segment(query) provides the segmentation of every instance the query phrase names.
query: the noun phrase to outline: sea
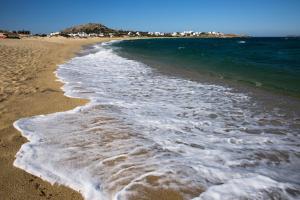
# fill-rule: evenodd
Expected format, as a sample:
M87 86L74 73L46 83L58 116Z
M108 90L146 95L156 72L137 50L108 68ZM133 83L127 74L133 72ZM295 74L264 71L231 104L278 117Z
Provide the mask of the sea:
M17 153L14 165L49 182L65 185L81 193L86 200L160 199L223 200L300 199L300 38L228 38L224 39L174 38L127 40L102 43L86 47L74 58L59 66L55 73L59 81L64 83L63 90L66 96L90 100L87 104L68 111L20 119L13 124L28 140Z

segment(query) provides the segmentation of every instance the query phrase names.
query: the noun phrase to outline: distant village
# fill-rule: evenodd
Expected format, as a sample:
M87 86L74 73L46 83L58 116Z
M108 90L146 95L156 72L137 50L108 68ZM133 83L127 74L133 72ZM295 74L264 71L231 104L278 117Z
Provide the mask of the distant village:
M171 33L155 32L133 32L129 31L128 33L107 33L109 34L101 33L88 33L84 32L70 33L66 34L62 32L53 32L49 34L37 34L23 33L19 33L15 31L11 32L5 31L7 32L0 32L0 39L11 38L18 39L24 37L36 36L37 37L54 37L61 36L69 38L80 38L101 37L154 37L205 37L213 37L220 38L233 37L237 37L240 35L232 34L226 34L219 32L197 32L191 31L175 32Z
M244 37L236 34L227 34L219 32L211 31L213 32L202 32L188 31L167 33L161 32L154 32L132 31L116 30L108 28L101 24L89 23L72 27L66 29L58 32L53 32L49 34L31 34L31 32L26 30L16 31L0 31L0 39L10 38L14 38L16 39L24 37L56 37L60 36L70 38L80 38L101 37L159 37L190 37L213 38L217 38L240 37Z
M236 36L238 35L230 34L226 34L219 32L197 32L191 31L175 32L171 33L155 32L136 32L130 31L126 33L110 33L106 34L102 33L91 33L81 32L64 34L61 32L54 32L49 34L48 36L50 37L59 36L61 35L67 37L83 38L94 37L206 37L204 36L211 37L221 37L232 36Z

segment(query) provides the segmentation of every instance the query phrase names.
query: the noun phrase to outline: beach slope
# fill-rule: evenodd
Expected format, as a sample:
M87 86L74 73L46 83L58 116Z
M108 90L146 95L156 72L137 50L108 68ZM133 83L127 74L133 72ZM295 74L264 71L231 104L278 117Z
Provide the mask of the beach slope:
M66 187L50 184L13 166L14 159L17 152L26 140L13 126L13 122L23 117L69 110L86 102L85 100L77 99L72 99L64 96L61 89L62 83L58 82L53 72L54 72L58 64L61 64L72 57L79 51L82 46L99 42L108 41L108 38L71 39L57 37L55 38L30 38L18 40L0 40L0 170L0 199L82 199L80 194Z

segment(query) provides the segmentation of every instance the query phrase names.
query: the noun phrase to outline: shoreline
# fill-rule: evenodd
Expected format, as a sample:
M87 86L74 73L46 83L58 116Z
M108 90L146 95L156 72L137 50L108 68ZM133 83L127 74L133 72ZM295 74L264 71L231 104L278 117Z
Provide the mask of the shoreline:
M57 77L65 83L64 90L66 95L70 97L90 99L91 103L69 111L19 120L16 124L30 141L21 148L15 162L17 166L45 179L52 183L57 182L68 186L80 192L86 199L97 199L101 197L139 199L142 193L145 198L158 199L164 195L165 199L190 199L196 197L213 197L215 187L218 195L224 193L224 187L231 198L239 197L239 193L233 193L236 187L246 198L254 193L269 194L270 190L278 189L283 198L289 195L283 192L297 187L292 177L297 176L297 162L291 162L291 176L276 176L272 172L277 171L284 175L288 170L284 168L273 169L272 165L279 162L286 163L289 157L297 156L297 146L291 151L292 146L297 144L297 129L291 120L298 120L284 109L282 113L270 103L266 107L255 101L247 94L236 92L224 86L204 84L158 73L149 66L135 60L127 59L117 54L112 47L102 47L100 43L97 53L93 55L94 49L87 47L87 51L92 53L74 58L57 69ZM270 163L263 172L259 171L262 165L261 159ZM246 165L252 162L254 155L258 165ZM201 181L208 178L213 181L211 185ZM247 191L238 185L244 181ZM211 155L203 158L197 156L200 154ZM246 170L240 170L240 166L250 167ZM290 137L291 141L285 142L285 137ZM228 163L228 168L223 168L223 163ZM161 188L157 183L167 184ZM270 155L269 149L276 153ZM225 154L219 157L221 151ZM249 180L249 170L252 176ZM224 182L220 187L219 182ZM196 170L185 170L191 168Z
M106 160L114 160L120 157L108 157L104 156L105 159L100 162L103 164L103 168L101 167L102 173L100 173L97 170L95 171L93 169L97 169L99 159L101 159L101 147L103 152L108 152L110 154L114 154L114 149L119 149L119 146L117 148L113 146L113 142L116 142L118 144L118 139L123 141L123 134L119 134L118 129L109 131L116 136L110 136L111 140L108 140L108 146L100 147L100 153L89 156L86 161L84 155L90 155L89 153L93 151L86 152L85 149L87 147L93 146L93 144L97 144L95 147L99 150L99 147L98 145L101 139L98 138L102 138L100 133L104 134L105 136L106 132L101 131L97 132L98 129L95 130L96 132L88 133L84 131L87 127L85 125L90 123L90 118L93 122L91 127L97 127L98 125L97 122L106 123L93 115L94 110L91 112L91 115L89 115L89 109L83 112L82 115L76 116L75 115L70 118L71 121L68 120L65 121L66 118L63 113L61 117L51 117L54 114L66 111L71 113L74 109L83 107L88 104L88 99L92 99L88 97L93 97L88 95L80 95L80 92L77 93L77 81L82 81L83 85L87 85L87 88L83 87L83 93L85 93L84 89L91 89L89 93L94 91L98 92L98 90L93 90L94 87L97 88L97 85L105 85L108 84L106 88L112 88L112 90L106 94L108 94L108 96L105 95L104 102L107 100L114 102L117 102L117 106L120 99L119 96L125 97L125 99L130 100L130 96L136 96L129 91L132 91L132 87L128 87L127 89L119 94L119 85L127 85L131 80L126 80L122 82L123 79L120 79L121 81L116 83L113 77L124 77L122 73L119 73L119 69L127 65L126 58L120 57L110 54L103 53L103 56L97 57L96 58L99 58L96 63L91 62L90 57L86 58L83 56L83 58L80 58L81 52L84 55L84 51L77 53L78 57L75 59L68 62L64 66L67 66L64 68L64 67L59 68L56 62L56 67L55 68L57 73L52 72L52 81L53 82L53 74L61 81L56 81L60 83L57 85L68 85L69 82L71 84L73 81L76 84L74 85L75 93L72 93L72 84L69 91L68 90L58 91L55 88L47 88L45 96L46 100L40 99L40 102L44 108L51 98L50 104L54 102L56 109L59 106L63 109L58 111L49 111L49 109L54 109L46 107L46 115L48 111L51 115L43 116L45 114L45 110L41 116L41 113L35 115L37 118L47 118L47 126L39 125L39 119L31 121L29 118L28 123L24 120L25 123L22 124L22 122L18 124L14 123L16 128L19 129L22 135L26 138L31 141L26 143L26 145L22 145L21 149L20 148L16 157L17 159L14 163L15 166L19 166L21 168L38 176L43 177L43 179L51 183L59 183L70 187L80 192L84 197L89 198L95 194L98 194L97 192L100 185L105 187L105 184L103 186L101 182L98 182L99 180L103 180L102 174L106 174L103 176L108 177L115 176L115 181L118 182L118 179L122 180L125 177L120 173L120 176L115 176L114 170L110 171L110 168L118 167L118 162L115 163L114 162L107 165ZM229 94L225 87L211 86L212 87L216 88L212 90L216 92L210 95L211 90L210 86L207 88L206 87L197 87L202 86L196 83L187 82L181 79L174 79L175 85L182 85L185 88L193 88L199 96L193 96L194 93L183 93L182 91L186 91L185 89L178 92L176 96L174 96L175 100L172 100L169 102L174 103L174 106L180 108L180 113L197 113L196 107L183 108L180 105L188 105L191 102L197 103L199 101L194 101L195 99L200 99L203 103L211 102L213 100L213 103L216 103L216 106L220 106L217 110L223 111L223 108L229 108L235 117L235 115L242 118L241 121L234 121L236 124L230 125L228 124L230 128L232 126L234 131L236 127L245 127L245 129L238 129L236 130L238 133L244 133L244 130L246 133L254 134L253 133L260 133L260 130L257 132L257 129L255 129L257 120L260 122L259 126L270 126L270 129L266 129L268 134L286 134L286 132L278 132L278 131L273 132L274 127L280 131L281 127L285 127L286 130L290 130L288 126L290 124L289 121L286 121L286 117L293 119L290 116L278 114L275 109L274 112L257 104L252 104L251 98L248 102L248 95L232 93L229 91ZM150 113L157 108L164 108L164 104L160 104L165 101L159 98L161 92L155 93L155 91L148 91L147 88L150 88L147 81L143 81L149 77L143 77L140 79L142 81L141 83L133 84L133 91L136 87L142 88L143 91L145 91L145 94L151 93L151 95L154 95L151 102L159 102L156 105L147 109L148 105L143 105L146 102L145 99L137 100L136 103L140 105L140 109L137 109L137 113ZM93 195L90 195L91 189L86 190L85 181L81 182L81 178L78 179L77 174L72 172L76 172L80 167L73 166L73 163L81 163L82 159L89 165L85 166L85 169L91 169L90 173L84 174L87 176L83 180L96 180L91 182L95 187L93 187L92 193ZM222 123L228 121L228 118L226 116L223 117L222 113L216 112L214 109L211 110L214 115L205 116L199 112L199 115L196 115L205 120L208 119L209 122L212 119L217 120L216 126L219 124L221 133L227 132L228 129L224 129ZM176 192L178 188L173 190L157 190L155 188L142 187L143 184L140 187L142 188L137 188L137 191L146 192L147 196L155 195L157 192L165 194L165 196L173 199L172 194L174 192L174 195L176 194L176 197L182 197L181 194ZM62 190L64 187L67 191L61 192L61 195L65 195L65 196L60 196L56 194L54 199L82 199L77 192L71 190L63 186L58 186L58 190L55 190L56 192ZM192 190L185 195L193 195L189 197L193 197L201 194L203 192L204 197L206 194L209 195L209 190L204 192L205 185L198 188L199 185L195 185L195 188L183 188L183 190ZM159 83L159 85L164 85L166 88L162 91L173 91L173 82L165 76L158 76L163 78L159 78L160 81L153 81L153 83ZM35 186L36 190L40 191L39 196L45 196L48 199L53 197L53 193L48 193L48 188L41 188L38 182ZM79 136L79 140L74 140L75 144L80 144L80 146L76 146L76 151L72 150L65 152L64 150L69 148L64 147L73 147L72 144L75 129L77 133L77 129L82 135L76 133L76 137ZM130 68L130 62L128 62L129 69L134 71L129 71L134 77L140 77L139 72L145 72L143 67L139 70L139 68ZM70 73L71 75L65 77L59 75L61 70L61 74L68 74L68 72L63 70L73 69L83 72L82 75L78 78L76 73ZM77 100L81 102L77 102L71 105L75 105L71 108L65 108L71 106L68 104L66 106L60 104L64 104L66 99ZM272 138L274 143L282 144L285 148L286 144L281 142L281 136L274 135ZM264 134L259 134L256 137L260 137L259 141L266 141L266 144L271 144L267 143L269 141L269 136ZM56 179L55 174L52 176L52 173L48 176L49 172L58 170L58 176L62 173L66 179ZM59 161L58 164L50 165L47 166L49 155L54 155L53 159L50 159ZM128 118L135 117L130 114L131 113L130 107L124 107L124 113L131 117ZM128 149L124 148L125 151L121 155L125 156L126 159L127 157L131 160L130 158L134 159L131 157L130 151L128 152ZM230 138L229 144L224 146L226 151L226 148L231 149L231 144L235 144L233 138ZM134 136L132 138L129 135L127 139L128 141L132 141L132 149L137 149L135 148ZM39 173L39 167L41 163L41 169L43 169L44 162L46 167L44 173ZM32 94L31 98L35 93L39 93L40 88L36 88L35 92L30 90L29 94ZM218 99L210 98L215 96L223 96L225 90L226 94L223 99ZM193 124L196 124L199 128L202 124L197 125L197 121L199 118L188 118L193 121L196 120ZM266 177L271 179L265 179L266 181L272 180L272 179L281 182L271 175ZM76 159L69 162L68 152ZM100 137L88 137L91 134L91 136L96 132L100 134ZM255 137L252 141L254 145L262 145L258 142L257 141ZM147 121L147 115L137 115L145 118L142 118L142 121ZM95 85L89 85L89 80L96 80ZM62 92L63 95L52 95L48 93ZM94 64L104 68L102 72L99 68L94 68ZM114 65L107 64L112 58L113 64L116 59L116 63ZM184 159L182 164L184 166L186 163L188 167L190 165L190 162L186 162ZM179 115L174 115L173 119L181 119ZM145 181L154 174L147 174ZM115 191L115 188L108 187L108 191ZM56 98L59 98L59 96L65 96L62 100L57 100ZM138 199L138 193L137 196L134 195L129 198ZM97 108L97 106L95 108L96 110L99 109L100 112L104 109L102 107ZM249 125L246 124L246 128L244 124L241 124L243 121L247 121ZM117 192L118 195L122 195L123 189ZM63 128L70 126L74 128L71 130ZM229 151L233 153L233 157L235 156L235 153L238 155L241 153ZM242 177L246 178L247 176L244 177L244 172L239 172ZM126 188L130 188L133 185L127 184ZM264 152L264 147L262 152L260 150L257 151L258 154ZM157 89L157 85L153 84L150 85ZM199 150L201 152L202 150L207 149L205 146ZM158 176L159 179L163 180L163 176ZM246 111L241 113L247 113L241 115L240 108L242 111ZM29 109L36 108L34 106L30 106ZM34 179L30 179L29 182L36 181ZM56 127L59 127L60 123L62 128L57 129ZM37 199L36 195L34 198L27 197L31 199ZM56 146L56 144L63 144L62 146ZM194 131L200 130L198 129L193 131L191 128L191 132L194 133ZM190 144L188 139L186 143L187 145ZM260 181L259 176L255 181ZM172 109L169 110L172 117ZM165 132L165 129L157 129ZM198 139L202 141L200 134ZM271 187L273 182L269 182L271 185L267 185ZM67 157L64 157L66 152L68 154ZM145 98L148 98L149 95L145 95ZM41 80L43 82L42 87L46 83ZM101 102L101 97L99 97L99 102ZM101 117L106 115L104 110L104 115L101 115ZM148 142L146 135L145 141ZM28 149L31 150L27 155ZM76 51L73 51L73 57ZM136 60L133 61L133 67ZM86 70L92 70L85 73ZM186 98L181 98L182 96L186 96ZM112 115L116 117L119 113L116 113L117 115ZM139 148L139 142L136 144ZM108 120L108 124L112 122ZM216 134L215 137L220 138ZM218 163L216 163L214 165L218 166ZM104 47L103 52L106 52ZM83 126L83 131L80 131ZM110 144L109 141L114 141ZM87 50L89 47L85 46ZM99 92L101 95L101 88ZM171 94L166 96L173 96ZM241 104L239 100L242 99ZM177 145L176 140L174 144ZM152 162L159 161L159 159ZM135 99L131 100L135 102ZM220 104L220 100L223 102ZM161 137L160 139L166 139ZM55 145L51 147L51 144ZM153 153L159 153L154 151ZM147 159L147 153L145 157ZM64 158L68 158L65 161ZM23 166L22 163L26 163ZM290 188L288 186L283 187ZM207 107L208 110L211 108ZM128 121L130 124L131 120ZM228 182L229 185L232 183ZM82 43L80 47L82 48ZM38 70L36 72L41 72ZM103 79L98 77L103 77ZM87 120L85 115L87 115ZM47 85L49 82L46 82ZM223 106L224 101L225 105ZM257 110L260 111L257 113ZM269 116L268 113L271 113ZM211 131L208 129L208 132ZM281 149L278 150L281 152ZM226 157L223 158L226 160ZM113 172L111 175L110 172ZM140 180L143 182L143 179ZM57 187L57 184L54 187ZM105 55L109 55L107 57ZM55 127L53 129L51 127ZM249 132L247 128L249 128ZM222 138L220 140L222 142ZM48 149L48 145L50 145ZM199 177L203 177L201 175Z
M52 199L83 199L80 193L65 186L55 184L53 185L39 178L13 166L16 154L27 140L21 134L18 130L13 127L13 123L20 118L69 110L73 109L78 106L84 105L88 100L72 98L65 96L61 88L63 83L58 81L54 73L58 66L72 58L85 46L100 42L108 42L111 38L70 39L69 39L57 37L58 38L30 38L18 40L0 40L1 59L0 68L1 72L0 93L0 163L1 170L0 175L0 196L10 199L39 199L43 198Z

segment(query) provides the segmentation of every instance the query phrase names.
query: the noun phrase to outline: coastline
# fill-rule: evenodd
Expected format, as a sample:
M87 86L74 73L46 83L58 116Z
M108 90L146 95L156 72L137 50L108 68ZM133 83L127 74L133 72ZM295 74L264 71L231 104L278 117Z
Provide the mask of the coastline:
M205 84L187 79L163 74L135 59L127 59L117 54L114 47L99 44L92 48L88 47L73 59L60 66L55 73L64 84L64 95L71 97L92 100L85 106L81 106L70 111L32 117L19 120L14 125L31 141L22 146L16 157L15 165L52 183L60 183L80 192L87 199L110 198L119 199L137 199L141 198L158 199L162 196L166 199L190 199L196 197L212 199L215 195L226 194L224 199L245 198L257 193L264 195L279 195L284 199L294 195L284 191L298 189L293 177L297 177L297 162L291 161L289 168L273 167L277 163L287 163L290 156L297 158L297 121L300 120L284 108L283 112L271 103L261 104L250 96L219 84ZM257 165L247 165L253 161L253 156ZM279 193L273 193L275 187ZM245 165L248 170L241 170ZM198 157L199 153L205 157ZM209 180L209 184L202 180Z
M87 100L66 97L61 89L63 83L57 81L54 72L59 64L61 64L73 57L84 46L99 42L103 42L111 40L110 38L70 39L56 37L58 38L30 38L18 40L0 40L0 46L1 52L0 56L1 60L0 67L1 72L0 93L0 165L1 169L0 176L0 196L10 199L39 199L43 198L52 199L83 199L79 193L64 186L53 185L20 169L13 166L16 154L22 145L28 141L13 127L13 122L21 118L37 115L69 110L74 108L87 102Z
M87 198L91 195L86 195L86 192L82 193L81 188L86 188L83 183L75 184L75 188L73 184L67 183L51 178L51 175L47 179L47 169L46 175L42 173L35 173L35 167L38 167L40 164L49 163L47 162L50 155L56 158L56 154L59 159L64 153L63 151L59 151L60 147L54 145L64 141L67 146L73 140L73 135L74 130L81 130L81 125L89 124L89 119L93 119L94 121L93 114L89 116L89 109L87 108L87 112L82 112L83 115L77 117L74 115L74 118L70 122L65 121L62 113L62 117L51 117L51 115L43 116L45 114L67 111L87 103L90 95L77 95L76 91L74 96L73 93L65 90L65 94L59 88L63 85L65 86L75 81L75 92L77 89L76 81L82 80L83 83L89 82L89 80L97 80L96 85L109 85L104 88L111 88L112 89L107 96L104 93L104 99L101 100L109 99L110 102L113 102L114 99L118 104L118 96L124 95L126 97L135 96L129 92L134 91L135 88L145 88L141 90L150 93L147 94L158 95L153 97L152 102L164 102L164 99L160 99L161 95L152 91L147 91L147 88L152 88L147 85L147 81L142 81L148 79L147 75L141 78L142 82L133 85L133 90L129 87L127 91L124 94L119 94L119 85L126 85L130 79L123 82L121 77L121 82L110 81L113 80L115 76L122 77L122 73L120 75L118 70L127 65L133 64L133 71L129 71L131 76L140 77L139 73L135 74L135 72L145 72L143 67L134 68L139 65L135 65L139 61L129 60L127 64L126 59L117 56L117 54L114 55L105 50L103 47L103 56L92 57L94 59L92 63L90 57L87 59L83 56L85 51L78 52L80 48L86 48L89 50L89 46L86 46L96 42L105 42L102 40L101 41L62 39L66 41L39 41L38 42L42 42L42 46L46 48L47 51L44 52L45 49L36 47L38 46L32 47L30 45L37 45L37 41L33 40L28 41L26 40L23 41L27 48L32 48L39 51L22 52L22 47L20 51L19 46L16 43L20 42L8 41L8 44L4 44L4 49L0 41L0 50L5 53L0 54L0 57L3 62L0 63L0 69L10 69L6 71L0 72L3 80L0 79L0 130L3 131L4 136L12 130L9 131L9 127L7 128L8 131L4 132L5 128L4 120L8 120L15 117L14 121L27 116L40 115L41 118L47 118L46 126L40 126L39 121L36 123L29 120L29 126L26 125L22 127L22 123L14 123L15 126L26 137L26 131L29 136L32 134L42 136L32 140L31 137L27 137L31 142L23 145L21 149L17 149L18 155L16 160L29 158L27 163L32 166L33 171L27 170L26 165L24 169L53 183L56 181L62 184L70 186ZM235 115L236 112L243 120L240 121L249 121L249 124L255 125L256 121L250 120L256 117L248 118L247 116L256 116L259 122L261 122L263 126L270 125L271 127L265 131L273 134L273 131L272 127L279 129L285 127L285 122L290 123L284 119L280 113L278 115L276 110L272 111L274 107L273 103L270 108L262 107L260 105L255 105L250 102L247 95L239 94L234 92L232 93L221 86L210 86L206 87L203 85L199 88L197 83L179 79L169 79L168 76L163 75L153 76L153 78L159 78L151 83L158 83L167 87L164 91L172 91L174 84L168 85L170 82L175 81L175 85L181 85L189 88L186 91L193 87L197 92L195 94L201 95L201 98L196 96L196 99L204 99L204 104L207 103L205 97L208 97L207 102L211 103L211 95L206 96L210 91L215 91L216 94L212 94L212 96L222 96L226 94L220 105L221 107L218 110L229 107ZM3 165L6 158L8 158L11 152L9 149L6 152L3 150L7 145L15 144L18 148L27 140L20 136L20 133L17 133L9 137L3 137L2 141L2 134L0 140L1 153L4 152L3 155L1 154L0 160L5 170L0 175L9 181L4 180L0 186L4 185L3 196L8 197L9 199L41 199L41 198L47 198L47 199L82 199L80 194L63 186L59 186L56 184L52 186L35 177L24 173L23 177L28 175L32 178L22 179L13 173L6 174L6 167L9 169L9 161L8 164ZM70 151L74 157L79 158L75 160L76 164L81 162L82 154L91 156L86 161L90 161L85 163L92 163L92 165L89 164L92 170L95 163L97 166L98 162L93 163L95 157L92 156L95 155L97 160L102 158L97 157L97 155L102 155L101 148L98 154L84 153L85 145L76 147L76 151ZM69 163L62 159L63 165L49 165L48 171L62 168L69 169L67 171L59 171L67 177L73 177L71 182L79 180L76 174L68 173L68 171L77 171L73 169L72 162ZM172 195L173 190L154 190L141 187L138 191L147 193L147 196L152 197L152 195L160 193L171 199L182 196L178 193L178 196L174 189L175 196ZM180 93L181 91L178 91L180 95L177 95L173 97L178 100L172 101L170 102L176 103L179 102L178 108L180 108L180 105L188 105L182 98L178 98L186 95L186 99L192 98L188 102L196 102L194 93ZM164 104L158 105L149 108L148 112L147 112L147 105L143 106L143 102L148 102L143 99L137 103L141 109L137 109L136 112L150 113L158 107L164 108ZM70 77L60 76L61 69L81 70L83 76L79 76L79 79L76 79L77 77L76 72L74 77L72 75ZM222 122L220 128L224 126L222 124L225 119L225 124L228 119L224 118L221 113L205 116L199 114L200 117L205 117L203 119L204 121L208 117L208 120L217 120L217 122ZM266 181L268 187L273 187L276 181L278 181L276 177L269 176L272 178L258 176L254 177L255 181ZM281 152L280 148L286 148L286 143L281 143L281 136L286 134L284 131L279 136L273 135L272 139L275 144L277 140L279 147L279 150ZM196 187L188 188L188 195L193 195L192 197L199 195L199 192L203 192L205 189ZM92 177L92 179L95 178L95 182L92 181L97 194L98 187L103 184L96 180L103 180L100 174L99 177L86 175L88 179ZM50 144L54 144L53 148L37 149L40 142L43 146L44 141L48 141L47 135L50 136ZM7 92L6 98L3 96L4 90L7 89L1 85L2 84L7 86L7 81L10 81L10 88L14 93ZM269 145L269 140L267 135L261 134L257 135L255 137L260 137L259 141L266 141L266 145ZM68 62L56 70L59 64L62 64L65 59L69 59L77 53L76 55L80 56ZM31 70L24 72L24 63L21 62L16 62L23 59L30 63L25 63L30 65L26 65ZM62 127L70 125L73 127L74 122L79 124L71 131L66 130ZM256 110L262 110L263 113L269 113L269 111L272 112L269 116L264 114L257 116ZM234 144L234 138L230 138L228 147L231 153L231 145ZM131 113L130 107L123 106L124 113ZM29 149L33 150L32 153L29 152L29 156L22 152L28 152L24 147L29 145ZM114 152L114 149L119 149L120 146L118 148L109 148L104 150L109 152L109 155ZM234 110L236 108L240 108L246 112L246 115L239 115L240 111L239 110ZM79 136L81 142L78 143L82 144L82 141L85 141L85 133L83 128L84 137L81 137L80 133L77 136ZM11 189L12 185L7 192L4 187L8 187L6 182L12 183L13 188ZM116 131L110 130L115 136L120 136L124 134L119 134L118 129ZM58 81L54 82L53 77L55 79L55 73L52 72L56 70L56 76L63 82ZM92 93L94 85L85 84ZM209 152L209 148L204 147L198 151ZM104 67L103 71L99 70L99 68L94 69L93 64L97 66ZM113 136L112 135L113 141L125 139L123 137L118 138ZM122 155L126 155L131 158L131 155L125 148L125 152ZM149 121L147 115L139 115L147 118L143 119L142 121ZM103 138L98 136L95 139L96 144L100 144L101 140L97 141L97 138ZM31 189L28 190L28 186L32 186L36 192L32 192ZM21 181L17 185L13 177ZM203 195L211 195L209 189ZM134 136L132 139L132 142L129 142L130 144L135 144ZM236 184L230 181L224 185ZM61 127L58 132L56 128L53 129L51 127ZM100 101L103 95L96 96ZM137 200L138 196L134 196L129 197ZM97 78L102 76L106 78L102 80ZM97 134L106 134L100 130ZM184 107L182 113L188 112ZM293 119L292 116L287 115L288 119ZM106 176L109 176L109 171L104 173ZM126 187L129 188L134 185L128 184ZM122 196L122 191L119 191L117 194ZM244 133L243 130L237 130L239 133ZM159 88L153 84L151 85L153 88ZM216 99L215 105L218 105L218 98ZM106 162L102 162L104 168L106 166ZM51 60L51 67L49 67L49 59ZM118 94L117 96L111 96L109 94ZM109 157L109 160L119 157ZM15 164L21 168L25 166ZM85 121L85 115L87 116L88 121ZM39 155L34 152L43 152ZM21 55L19 59L15 54ZM106 110L101 107L99 111ZM200 134L200 139L198 141L203 141ZM117 168L118 163L113 163ZM14 71L14 73L10 74L10 70ZM95 90L101 94L101 90ZM236 99L231 105L232 99ZM174 119L177 119L178 115L174 116ZM237 126L241 126L237 120ZM68 133L71 133L71 137L68 137ZM148 174L146 177L151 177L151 174ZM249 126L251 135L252 128ZM171 94L162 96L173 96ZM145 95L146 98L151 97L151 96ZM92 124L91 127L98 127ZM5 54L10 59L6 59ZM33 66L31 61L35 61ZM62 71L62 76L66 71ZM217 87L215 89L212 89L210 87ZM256 139L252 140L256 144ZM96 122L100 119L95 118ZM21 171L14 168L17 172ZM10 49L10 47L14 47L15 49ZM116 63L107 61L116 61ZM3 65L6 64L9 65L9 67ZM118 114L113 116L117 118ZM44 158L39 160L40 156ZM271 162L274 162L270 156ZM245 178L242 172L241 176ZM20 191L20 194L14 194ZM112 39L108 39L104 41L108 41ZM124 77L127 77L126 72ZM101 123L106 123L101 120ZM111 124L111 121L108 122L108 124ZM240 134L236 135L239 138ZM76 152L81 152L76 155ZM107 166L112 167L112 164ZM108 65L106 63L113 63ZM214 114L216 111L212 110ZM84 72L88 69L87 73ZM5 115L2 117L3 112ZM90 77L90 74L94 75ZM7 80L5 78L11 78ZM86 92L82 90L84 94ZM225 101L225 107L223 107ZM217 126L218 123L213 126ZM126 138L130 140L130 137ZM225 150L227 148L225 144ZM79 173L79 174L85 174L85 173ZM120 180L123 176L120 176ZM2 196L2 190L0 194ZM61 92L62 95L58 94ZM147 73L142 73L142 74L147 74ZM187 108L190 109L194 107ZM105 116L105 111L103 116ZM252 130L256 132L257 130ZM32 141L37 141L32 143ZM85 144L89 146L90 144ZM63 145L63 150L65 146ZM214 165L219 165L216 163ZM117 182L117 177L115 177ZM175 178L175 180L180 180ZM289 188L288 186L283 186ZM115 191L113 187L112 190ZM238 103L241 101L241 104ZM94 108L97 110L97 107ZM244 124L241 125L244 127ZM185 162L182 163L185 165ZM149 166L149 163L146 165ZM273 179L275 182L272 182ZM23 186L25 189L22 189ZM154 196L153 199L156 199Z

